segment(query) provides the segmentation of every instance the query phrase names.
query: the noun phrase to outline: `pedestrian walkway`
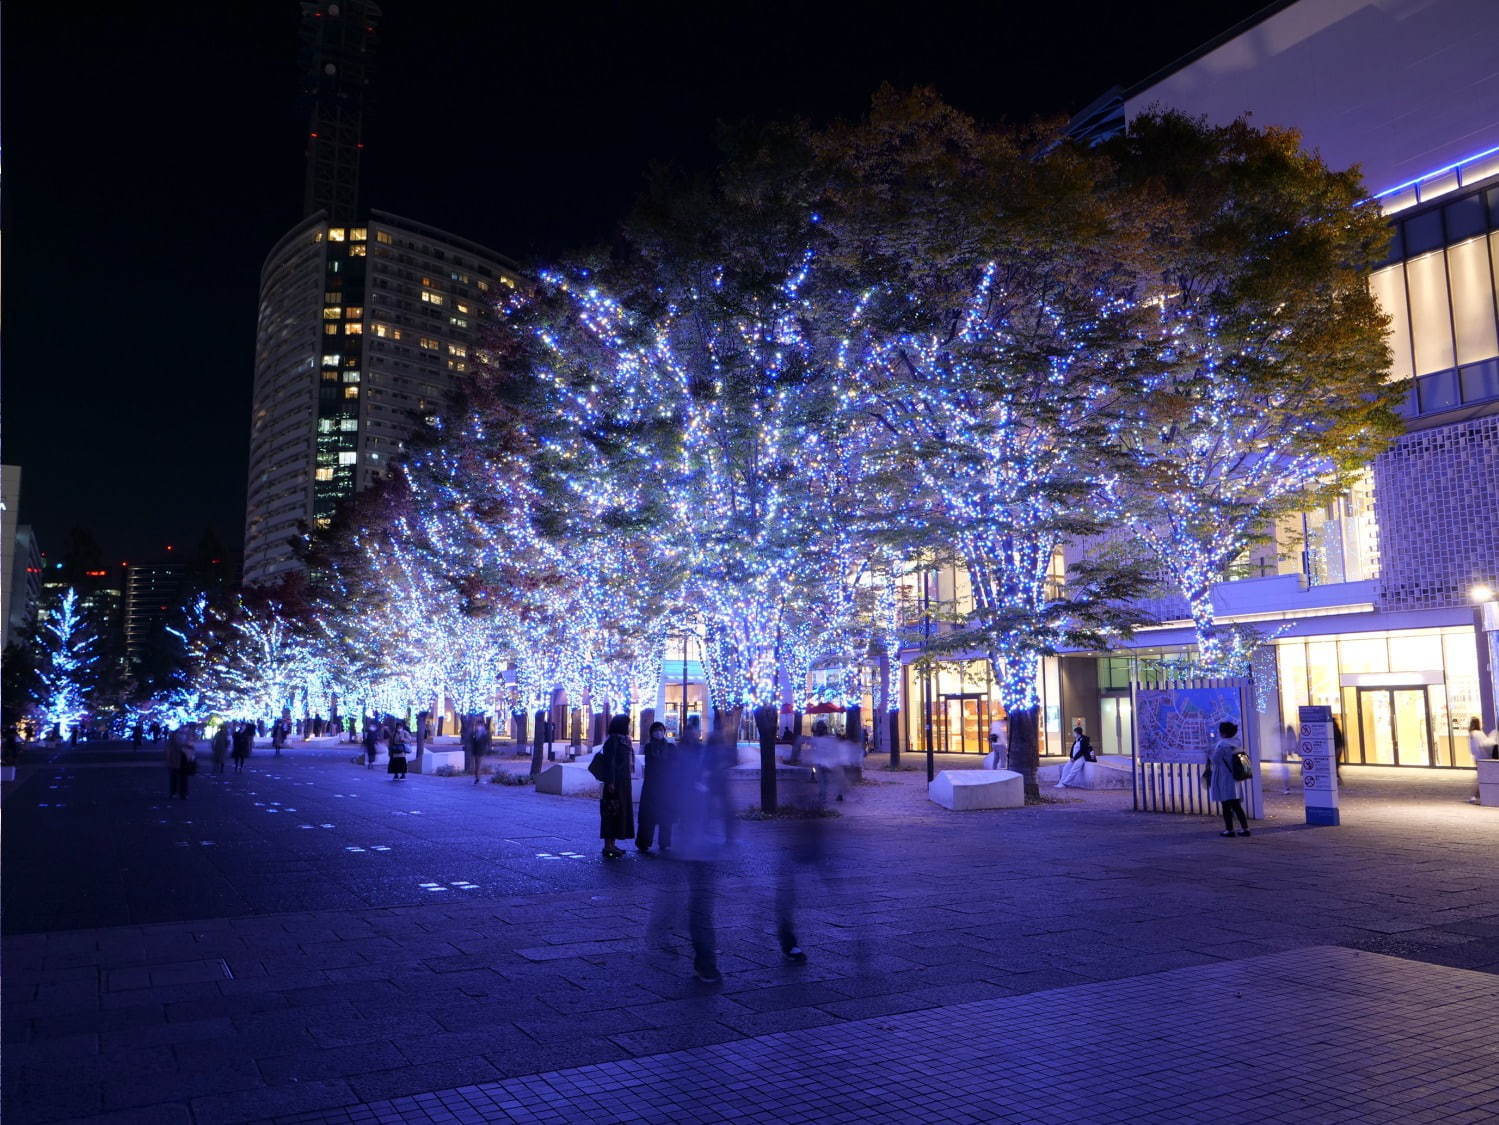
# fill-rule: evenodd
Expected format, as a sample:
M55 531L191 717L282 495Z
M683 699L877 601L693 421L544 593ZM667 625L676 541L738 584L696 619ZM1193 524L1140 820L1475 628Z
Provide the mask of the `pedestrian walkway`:
M931 1009L548 1073L343 1109L279 1118L280 1125L506 1122L529 1125L604 1125L616 1122L857 1123L1102 1122L1342 1122L1457 1123L1499 1120L1499 1057L1492 1031L1499 1006L1499 977L1333 947L1313 948L1108 982Z

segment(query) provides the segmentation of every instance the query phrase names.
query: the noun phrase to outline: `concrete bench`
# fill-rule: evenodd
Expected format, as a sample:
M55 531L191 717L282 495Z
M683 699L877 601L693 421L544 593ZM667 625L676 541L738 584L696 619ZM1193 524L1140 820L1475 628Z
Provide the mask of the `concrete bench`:
M1108 760L1084 763L1082 777L1069 783L1068 788L1095 789L1128 789L1131 785L1131 767L1125 758L1122 763ZM1047 765L1037 770L1038 784L1044 786L1056 786L1064 765Z
M586 764L556 762L544 766L535 783L536 792L545 794L597 798L601 795L601 783L589 772ZM632 800L638 801L641 783L640 777L633 777L632 782Z
M1481 760L1476 763L1480 806L1499 807L1499 758L1489 760Z
M451 767L456 773L463 773L465 765L465 755L461 749L435 749L429 746L425 748L420 761L420 772L424 774L433 774L445 766Z
M1019 773L1007 770L943 770L928 786L929 798L942 807L956 811L1024 807L1023 779Z
M819 789L813 769L803 766L779 766L776 770L777 806L786 808L813 809L819 807ZM759 765L739 765L728 770L728 795L730 807L737 812L761 806L760 782L762 774Z

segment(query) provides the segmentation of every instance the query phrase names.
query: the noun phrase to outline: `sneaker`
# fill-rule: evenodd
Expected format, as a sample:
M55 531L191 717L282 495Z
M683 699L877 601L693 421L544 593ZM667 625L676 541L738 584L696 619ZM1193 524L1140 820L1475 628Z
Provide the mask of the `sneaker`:
M1251 831L1247 829L1243 829L1238 832L1238 836L1243 837L1247 837L1251 835Z
M1478 804L1480 799L1476 796L1471 796L1466 799L1467 803L1474 804Z
M1235 834L1233 830L1226 830L1217 834L1221 837L1232 838Z
M807 962L807 955L800 947L794 946L783 951L783 956L788 962L800 964Z
M694 975L697 980L706 984L720 984L723 980L722 974L715 968L694 969Z

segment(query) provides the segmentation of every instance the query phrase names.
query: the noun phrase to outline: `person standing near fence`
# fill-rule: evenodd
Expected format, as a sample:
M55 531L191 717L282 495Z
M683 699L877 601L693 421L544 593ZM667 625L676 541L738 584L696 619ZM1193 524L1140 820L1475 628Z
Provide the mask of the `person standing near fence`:
M1223 721L1218 727L1220 737L1209 756L1208 775L1207 779L1210 799L1220 802L1225 828L1219 836L1234 837L1234 821L1236 817L1240 826L1237 835L1244 837L1250 836L1246 814L1239 795L1240 756L1243 752L1236 738L1239 728L1232 721Z

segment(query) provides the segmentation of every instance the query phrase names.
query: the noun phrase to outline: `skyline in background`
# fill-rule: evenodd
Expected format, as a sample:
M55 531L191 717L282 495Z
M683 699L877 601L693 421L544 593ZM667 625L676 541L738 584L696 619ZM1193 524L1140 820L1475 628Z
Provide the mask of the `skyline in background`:
M3 183L7 258L3 459L24 469L21 515L54 558L71 526L92 530L111 562L160 555L165 544L194 545L209 526L233 550L241 544L259 269L274 243L301 218L305 108L299 97L298 6L287 0L209 5L166 3L144 10L97 10L82 24L75 9L49 4L5 11L8 172ZM441 9L385 0L363 175L367 205L442 228L531 266L604 241L629 209L651 163L708 166L715 122L805 115L817 120L860 114L879 83L935 85L956 106L986 119L1073 113L1115 84L1129 86L1265 7L1259 0L1207 6L1164 2L1140 13L1101 3L1059 10L929 6L922 24L854 23L869 10L848 5L693 11L689 23L666 5L601 5L591 12Z

